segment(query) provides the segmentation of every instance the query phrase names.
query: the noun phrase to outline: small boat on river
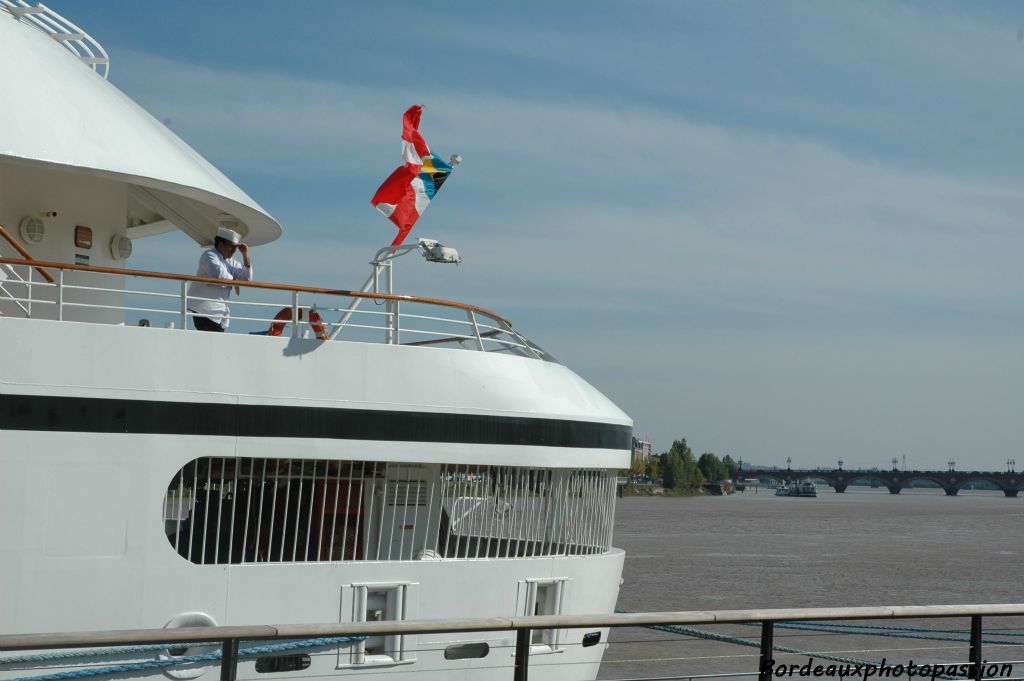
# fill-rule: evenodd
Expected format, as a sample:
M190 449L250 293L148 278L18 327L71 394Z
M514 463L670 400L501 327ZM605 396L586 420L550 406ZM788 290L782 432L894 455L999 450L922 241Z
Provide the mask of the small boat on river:
M800 497L817 497L817 491L815 483L808 479L793 482L788 485L780 486L775 493L776 496Z
M816 486L814 482L808 479L805 479L791 484L789 487L789 496L794 497L816 497L817 493Z

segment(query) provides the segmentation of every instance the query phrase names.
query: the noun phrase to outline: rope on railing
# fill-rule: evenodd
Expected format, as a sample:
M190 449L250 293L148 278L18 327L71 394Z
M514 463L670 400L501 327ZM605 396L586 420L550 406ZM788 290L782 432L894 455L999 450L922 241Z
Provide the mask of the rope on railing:
M761 642L745 638L720 634L690 627L675 625L646 625L644 628L720 642L760 648ZM834 655L821 651L807 651L787 646L773 645L771 650L788 653L818 658L847 664L880 666L877 661ZM958 679L961 677L939 675L935 677L950 680ZM635 612L616 608L616 613L630 613ZM762 626L758 623L744 622L743 624L754 626ZM774 627L786 626L782 623L775 622Z
M836 628L849 629L887 630L896 631L920 632L929 633L954 633L968 635L969 629L938 629L892 626L878 625L837 623L831 622L792 621L790 624L808 626L827 626ZM1009 636L1024 637L1024 633L1019 633L1000 631L999 636Z
M119 664L102 667L94 667L34 676L18 677L10 681L59 681L70 679L93 677L163 668L201 662L216 661L222 659L222 651L218 650L206 654L171 657L140 662ZM294 650L312 649L365 640L367 637L349 637L326 637L307 639L285 643L255 646L239 650L238 657L252 657Z
M27 655L0 657L0 666L26 664L66 659L74 659L136 653L148 652L170 648L189 648L203 646L211 646L210 642L184 642L182 643L111 647L107 648L95 648L80 650L67 650Z
M805 631L851 635L873 636L954 642L971 642L965 631L950 630L946 631L906 628L907 630L924 632L933 631L940 633L962 633L962 637L941 636L881 631L861 631L848 629L858 625L847 625L842 628L830 623L796 622L789 623L775 623L775 628L784 628ZM983 639L982 643L997 645L1021 645L1020 641L1014 641ZM761 626L756 623L742 623L747 626ZM1001 635L1016 636L1023 634L1001 634ZM896 627L890 627L884 629L903 629Z

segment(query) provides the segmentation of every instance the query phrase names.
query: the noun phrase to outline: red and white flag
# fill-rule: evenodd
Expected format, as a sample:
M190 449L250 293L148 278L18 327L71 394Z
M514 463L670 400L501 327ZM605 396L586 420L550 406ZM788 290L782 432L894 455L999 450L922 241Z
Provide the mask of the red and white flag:
M413 105L403 115L403 130L402 135L404 164L395 170L378 189L371 200L371 204L396 225L399 231L391 246L400 246L452 170L452 166L432 153L418 129L423 106Z

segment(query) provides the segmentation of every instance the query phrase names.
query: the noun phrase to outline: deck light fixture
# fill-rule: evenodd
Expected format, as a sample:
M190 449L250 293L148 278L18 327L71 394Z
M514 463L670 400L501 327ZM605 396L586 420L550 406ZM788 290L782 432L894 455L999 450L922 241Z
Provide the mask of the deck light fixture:
M419 238L418 245L421 250L424 257L428 262L458 264L461 262L461 257L458 251L454 248L445 246L432 239Z
M21 220L19 226L19 230L23 241L28 244L38 244L45 238L45 225L41 219L33 216L28 216Z
M118 261L123 261L127 259L132 255L133 247L131 239L124 235L117 234L113 236L110 244L111 254L114 259Z

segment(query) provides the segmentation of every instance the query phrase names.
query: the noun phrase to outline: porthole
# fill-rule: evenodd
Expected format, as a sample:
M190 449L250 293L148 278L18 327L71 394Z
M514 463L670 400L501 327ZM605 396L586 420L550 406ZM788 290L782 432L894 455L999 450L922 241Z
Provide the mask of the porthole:
M449 660L477 659L486 657L489 653L489 644L486 642L475 642L448 646L444 652L444 659Z

